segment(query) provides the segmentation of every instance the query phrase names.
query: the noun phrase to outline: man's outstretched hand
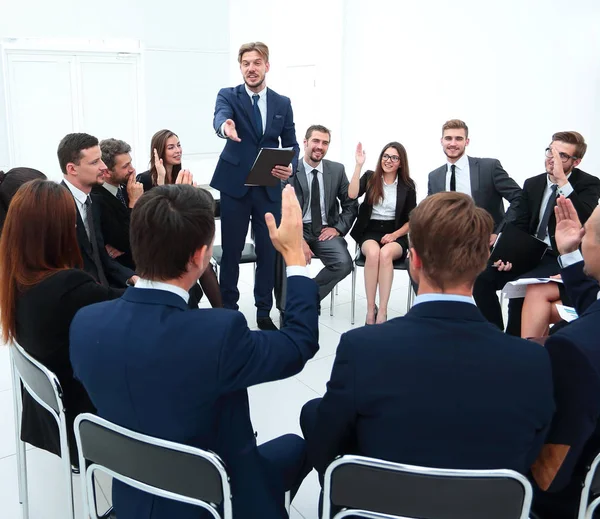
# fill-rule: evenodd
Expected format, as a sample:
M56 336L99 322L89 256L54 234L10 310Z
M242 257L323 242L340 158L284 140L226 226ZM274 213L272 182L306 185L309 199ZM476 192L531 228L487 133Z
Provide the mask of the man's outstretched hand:
M277 228L274 216L270 213L265 214L265 219L269 232L270 238L276 250L281 253L287 266L306 266L306 261L302 246L303 238L303 232L302 211L292 186L287 185L282 192L282 216L280 225Z

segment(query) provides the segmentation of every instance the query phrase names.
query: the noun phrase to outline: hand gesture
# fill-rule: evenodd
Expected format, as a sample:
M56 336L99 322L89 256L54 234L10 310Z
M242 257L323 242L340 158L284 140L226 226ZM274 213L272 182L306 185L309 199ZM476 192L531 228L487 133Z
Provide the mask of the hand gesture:
M108 254L111 258L115 259L124 254L124 252L120 251L117 249L106 243L105 248Z
M227 119L224 126L223 131L225 136L230 139L236 142L241 142L241 140L238 136L237 131L235 126L235 122L231 119Z
M577 250L585 233L585 231L581 224L576 211L570 199L560 196L554 209L555 213L556 221L555 238L558 250L561 255Z
M355 159L356 159L356 163L357 165L362 167L364 164L366 159L366 155L364 149L363 151L362 143L359 142L356 148Z
M512 268L512 263L508 262L506 262L506 263L501 260L497 260L493 265L495 267L501 272L507 272L511 270Z
M305 240L303 240L302 245L303 252L305 257L306 264L310 264L311 262L312 257L314 257L314 254Z
M553 170L552 174L555 178L559 187L564 186L568 181L568 180L564 172L562 160L559 153L556 149L552 147L551 149L553 157Z
M383 245L394 242L396 239L395 235L392 233L388 233L390 234L386 234L381 238L380 243Z
M305 266L306 262L302 247L303 237L303 232L302 211L293 188L291 185L287 185L282 192L282 215L279 227L276 226L275 219L271 213L266 213L265 219L269 232L270 238L276 250L281 253L287 266L291 266L296 265Z
M319 237L319 241L327 241L332 239L340 235L336 228L330 227L323 227Z
M284 181L288 179L292 174L292 167L290 166L285 166L277 165L272 169L271 174L277 178Z
M141 197L144 192L143 184L136 181L136 177L135 172L128 177L126 188L129 201L129 207L133 208L138 199Z
M157 173L157 185L164 185L166 176L166 169L163 163L163 159L159 158L156 148L153 150L154 158L154 163Z
M193 181L193 174L187 169L180 171L175 182L175 184L179 184L190 185L196 186L196 185Z

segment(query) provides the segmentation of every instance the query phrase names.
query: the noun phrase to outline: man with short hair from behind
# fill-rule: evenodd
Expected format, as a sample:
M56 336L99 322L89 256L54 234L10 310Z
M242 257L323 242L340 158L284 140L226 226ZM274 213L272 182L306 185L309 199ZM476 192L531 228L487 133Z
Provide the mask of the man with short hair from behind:
M318 350L318 287L307 275L302 245L302 213L291 186L284 189L281 225L277 229L274 216L268 212L265 218L273 244L285 259L289 278L286 317L281 331L251 331L242 312L224 309L187 309L188 291L209 265L215 233L214 201L207 191L187 185L157 186L142 196L132 211L131 226L131 245L141 279L114 304L89 306L75 315L70 334L71 358L75 375L83 383L100 416L125 427L156 437L214 451L224 460L231 482L234 516L248 519L285 518L284 494L288 491L295 493L309 470L303 439L291 433L258 446L250 417L247 387L286 378L297 374ZM204 519L196 507L153 496L116 482L113 486L113 503L118 517L141 519Z
M448 192L430 196L420 203L410 214L410 270L420 289L413 306L406 315L373 327L364 327L342 334L324 398L310 401L303 408L301 422L311 461L321 476L337 455L354 454L420 466L463 469L512 469L525 474L540 451L554 410L550 364L547 352L538 344L506 335L488 323L474 304L471 292L475 278L485 267L489 254L489 238L493 224L492 217L465 194Z
M131 151L130 145L121 140L111 138L100 141L100 146L102 153L102 159L107 168L103 173L103 184L92 187L92 201L98 203L100 210L102 231L105 242L105 247L109 256L130 269L135 270L129 239L129 224L131 211L137 201L143 193L143 185L136 181L136 171L132 164Z

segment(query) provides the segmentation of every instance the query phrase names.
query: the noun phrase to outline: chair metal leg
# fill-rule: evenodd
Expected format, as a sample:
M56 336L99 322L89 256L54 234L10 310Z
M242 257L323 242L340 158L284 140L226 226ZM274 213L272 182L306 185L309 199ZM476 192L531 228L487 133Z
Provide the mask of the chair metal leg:
M290 491L287 491L285 494L285 508L289 517L290 516L291 504L291 495Z
M66 487L66 502L67 514L64 516L75 519L73 492L72 470L71 466L70 453L67 436L67 428L64 414L61 413L61 420L62 422L59 428L61 455L64 474Z
M27 478L27 473L26 444L20 438L20 430L22 411L21 386L19 376L18 376L11 355L11 363L13 387L13 400L14 408L15 430L16 457L17 461L19 501L22 506L22 519L28 519L29 517Z
M356 266L355 264L352 270L352 279L351 302L351 324L354 325L355 321L355 309L356 287Z
M336 296L335 292L337 287L337 284L336 287L333 288L331 292L330 309L330 316L333 316L334 314L335 294Z
M335 294L336 296L339 295L339 284L336 284L335 289Z

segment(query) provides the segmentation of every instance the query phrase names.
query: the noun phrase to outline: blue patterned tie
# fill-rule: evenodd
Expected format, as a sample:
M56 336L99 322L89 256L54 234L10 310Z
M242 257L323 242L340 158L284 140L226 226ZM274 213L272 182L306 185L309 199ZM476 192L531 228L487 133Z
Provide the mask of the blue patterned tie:
M122 188L119 186L117 190L117 194L116 197L126 208L127 206L125 199L123 195Z
M253 110L255 127L257 131L259 137L262 137L263 133L262 116L259 108L258 103L260 97L257 93L252 96L253 102Z

